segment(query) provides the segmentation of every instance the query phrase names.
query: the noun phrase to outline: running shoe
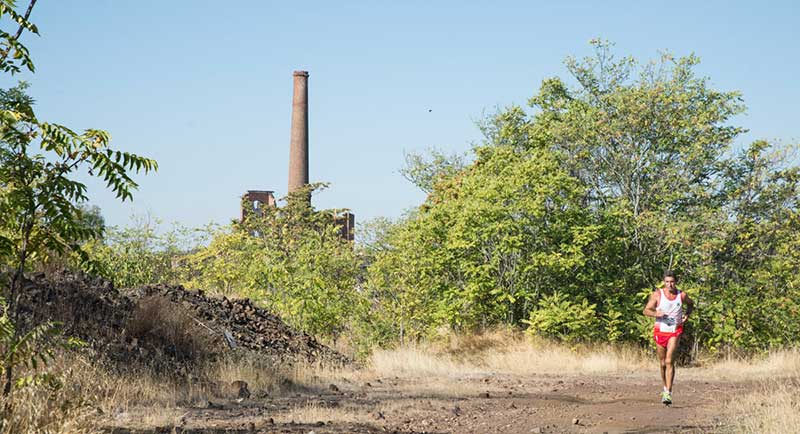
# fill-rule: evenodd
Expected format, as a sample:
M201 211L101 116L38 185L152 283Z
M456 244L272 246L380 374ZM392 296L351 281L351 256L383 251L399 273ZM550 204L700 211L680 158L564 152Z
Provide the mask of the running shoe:
M671 393L667 391L663 391L661 394L661 402L666 405L670 405L672 402L672 398Z

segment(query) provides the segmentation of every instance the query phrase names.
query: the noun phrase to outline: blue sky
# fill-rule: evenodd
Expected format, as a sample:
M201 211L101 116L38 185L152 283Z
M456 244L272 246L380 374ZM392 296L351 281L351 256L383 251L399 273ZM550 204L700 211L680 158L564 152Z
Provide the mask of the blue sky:
M41 37L25 35L38 72L18 76L31 82L39 118L77 128L104 128L112 134L114 147L158 159L160 170L155 175L137 176L141 186L132 203L120 204L97 183L89 183L92 202L100 206L108 224L125 225L132 214L150 213L155 217L194 226L213 221L223 223L237 216L240 195L247 189L275 190L279 197L286 193L292 81L292 70L309 70L311 180L331 182L331 187L313 198L317 208L350 207L360 221L379 216L395 217L424 200L424 195L398 173L405 152L420 152L432 146L448 151L464 151L481 138L474 122L497 107L525 103L545 77L565 76L564 57L590 55L589 40L598 36L615 42L617 55L633 55L642 60L656 57L660 49L680 55L695 53L703 60L698 69L719 90L741 90L749 110L734 122L749 129L742 142L764 137L790 143L800 141L797 103L800 99L798 7L788 1L624 2L570 1L557 2L389 1L356 2L190 1L44 1L38 2L30 19L39 26Z

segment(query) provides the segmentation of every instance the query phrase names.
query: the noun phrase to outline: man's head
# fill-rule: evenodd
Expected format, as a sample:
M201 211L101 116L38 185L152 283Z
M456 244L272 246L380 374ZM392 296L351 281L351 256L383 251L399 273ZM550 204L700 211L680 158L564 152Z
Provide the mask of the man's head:
M664 272L663 279L665 288L671 291L675 289L676 283L676 278L674 272L671 270L667 270Z

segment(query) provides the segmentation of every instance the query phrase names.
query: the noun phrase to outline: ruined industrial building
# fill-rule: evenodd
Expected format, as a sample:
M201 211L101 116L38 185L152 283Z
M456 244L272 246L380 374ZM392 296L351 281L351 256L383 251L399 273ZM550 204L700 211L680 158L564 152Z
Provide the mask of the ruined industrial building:
M293 91L290 142L288 185L287 196L309 184L309 141L308 118L308 79L309 75L307 71L293 71ZM242 197L241 216L242 221L249 212L257 213L264 207L273 207L277 206L273 190L247 190ZM355 215L349 212L339 212L329 211L335 223L340 229L342 238L353 241L355 228ZM310 195L305 200L311 201Z

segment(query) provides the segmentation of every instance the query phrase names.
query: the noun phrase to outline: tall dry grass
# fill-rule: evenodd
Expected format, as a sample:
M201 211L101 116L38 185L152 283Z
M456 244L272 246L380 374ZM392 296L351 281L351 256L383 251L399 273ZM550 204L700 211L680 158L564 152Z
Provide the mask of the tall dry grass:
M622 372L634 372L653 367L654 357L646 351L629 346L594 345L569 347L551 342L529 338L520 333L506 330L495 330L479 334L448 336L442 340L428 344L408 345L386 350L375 350L370 359L370 367L379 375L400 375L421 377L430 376L460 377L493 373L517 375L542 374L612 374Z
M800 428L800 388L796 378L795 381L783 382L765 382L760 384L750 393L741 394L737 399L729 401L725 409L729 419L731 432L747 434L777 434L796 433Z
M795 349L778 351L746 359L736 359L730 358L716 361L707 367L691 373L693 377L701 377L705 379L743 383L743 389L725 403L724 413L728 421L729 432L752 434L773 434L794 433L800 431L800 351Z
M759 355L748 358L729 358L713 361L703 368L690 372L706 378L727 381L752 381L781 378L800 378L800 351L793 349L788 350L777 350L764 355Z
M68 383L58 389L48 385L42 385L32 386L17 390L9 397L0 397L0 434L91 434L100 433L94 422L97 413L84 399L80 392L74 391Z
M186 408L205 405L210 401L218 403L237 399L238 387L232 387L232 382L245 381L254 399L265 396L275 397L302 390L327 387L333 379L347 374L306 364L280 365L270 359L252 356L237 356L209 362L187 374L166 377L146 368L119 370L108 369L89 353L62 353L47 367L48 371L63 383L63 387L53 391L42 385L18 390L10 401L0 397L0 410L7 409L0 417L6 421L0 429L0 434L36 434L96 433L101 426L145 427L177 425Z

